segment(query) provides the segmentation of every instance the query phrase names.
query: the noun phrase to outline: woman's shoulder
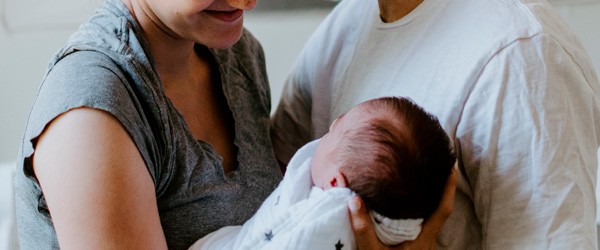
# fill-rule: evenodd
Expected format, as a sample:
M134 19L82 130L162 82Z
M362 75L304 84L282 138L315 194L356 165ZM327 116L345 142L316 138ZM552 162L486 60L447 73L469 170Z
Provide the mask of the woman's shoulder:
M69 38L63 47L54 55L49 64L50 68L56 63L74 52L85 51L100 52L97 54L89 53L85 55L90 57L91 61L99 62L99 59L109 59L120 66L133 62L139 67L151 69L151 59L145 54L149 49L148 45L143 35L141 28L122 1L118 0L108 0L94 12L94 15L86 22L81 25Z
M65 56L52 67L43 80L30 113L30 117L26 128L23 148L24 156L32 155L34 145L28 142L38 137L49 123L62 114L74 109L84 107L105 111L115 117L132 136L134 140L144 142L141 138L152 137L152 130L148 128L148 121L160 120L147 115L152 107L145 105L152 98L152 94L146 93L149 89L134 79L117 63L106 55L96 51L76 51ZM152 148L144 143L136 143L140 146Z
M103 93L106 91L119 91L120 89L115 87L124 84L126 78L120 67L116 62L106 55L96 51L76 51L63 56L60 60L56 60L49 68L40 88L40 93L47 94L54 96L56 95L65 97L76 96L80 97L97 94L106 95L111 95L116 93ZM53 93L63 91L65 93ZM39 99L45 95L38 96Z

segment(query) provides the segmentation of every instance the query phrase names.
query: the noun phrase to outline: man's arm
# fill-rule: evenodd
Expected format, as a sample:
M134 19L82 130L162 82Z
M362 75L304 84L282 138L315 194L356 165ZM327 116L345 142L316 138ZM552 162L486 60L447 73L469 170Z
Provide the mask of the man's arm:
M279 103L276 110L271 119L271 135L276 156L283 170L287 164L288 164L295 152L305 144L313 140L312 115L312 91L314 80L314 76L319 69L311 62L311 58L315 58L313 47L312 43L309 42L302 52L284 86Z
M600 102L598 96L598 81L594 74L587 74L589 66L585 59L573 57L573 53L566 51L557 40L545 34L517 41L500 51L486 66L470 95L458 126L456 136L461 142L462 171L471 189L462 191L471 195L476 216L481 226L483 249L592 249L596 248L595 205L594 189L597 164L596 153L600 140Z

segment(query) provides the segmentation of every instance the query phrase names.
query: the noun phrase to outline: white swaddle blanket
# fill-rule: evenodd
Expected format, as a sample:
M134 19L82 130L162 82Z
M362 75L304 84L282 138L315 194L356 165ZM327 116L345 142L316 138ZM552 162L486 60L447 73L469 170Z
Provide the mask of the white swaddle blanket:
M331 249L356 249L354 237L350 223L347 204L353 193L349 188L333 188L326 190L313 186L310 171L311 158L318 143L316 140L302 147L291 160L283 180L276 189L265 201L254 216L242 226L231 226L222 228L198 240L190 249ZM416 227L411 227L408 231L414 233L408 237L414 239L420 230L420 221ZM377 231L382 230L380 225ZM416 223L408 223L412 226Z

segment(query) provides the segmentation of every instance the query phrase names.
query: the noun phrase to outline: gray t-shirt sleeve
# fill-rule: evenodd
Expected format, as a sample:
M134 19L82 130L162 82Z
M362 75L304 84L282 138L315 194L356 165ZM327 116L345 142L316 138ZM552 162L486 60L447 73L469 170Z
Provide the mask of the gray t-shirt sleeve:
M30 114L23 141L19 163L23 172L17 174L15 181L16 200L20 242L22 249L38 249L41 245L58 250L58 244L47 205L39 184L33 173L32 159L38 138L47 126L57 117L75 108L88 107L108 112L116 118L131 137L143 158L155 183L156 179L156 144L153 144L154 136L145 119L142 115L144 111L136 95L136 86L129 83L122 70L106 55L98 52L86 51L76 51L66 56L52 66L43 81Z
M78 51L64 57L49 71L40 88L39 93L31 113L26 131L23 151L25 160L24 165L24 171L31 179L32 175L31 158L37 139L47 125L60 115L73 109L84 107L92 108L108 112L118 120L131 137L141 154L154 180L155 178L155 163L151 156L152 144L152 133L147 127L142 115L144 111L141 105L137 101L133 88L129 84L125 76L117 65L108 57L98 52L86 51Z

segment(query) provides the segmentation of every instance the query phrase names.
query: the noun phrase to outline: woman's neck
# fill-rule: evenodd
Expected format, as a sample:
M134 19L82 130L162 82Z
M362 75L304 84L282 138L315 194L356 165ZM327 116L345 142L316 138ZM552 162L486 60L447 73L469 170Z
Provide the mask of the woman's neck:
M149 45L151 53L156 63L156 67L162 78L176 75L180 75L190 68L189 63L195 59L194 42L179 37L167 27L152 13L148 11L150 9L146 6L142 6L143 2L135 0L124 0L124 2L134 17L138 22L141 28L145 38Z
M424 0L378 0L378 3L380 11L380 16L383 22L390 23L398 20L407 15L419 6Z

